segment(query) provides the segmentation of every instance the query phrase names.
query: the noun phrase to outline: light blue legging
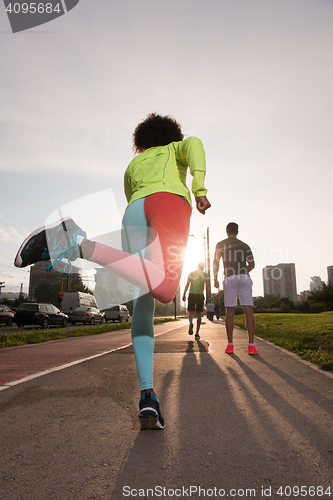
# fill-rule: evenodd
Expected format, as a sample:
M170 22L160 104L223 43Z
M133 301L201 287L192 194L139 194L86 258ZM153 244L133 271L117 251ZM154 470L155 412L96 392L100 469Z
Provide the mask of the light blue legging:
M154 316L154 299L150 295L146 294L140 296L140 291L137 287L133 287L133 310L131 332L134 352L141 391L153 388L153 363L154 341L153 314ZM148 233L148 228L144 212L144 198L132 202L127 208L123 218L122 245L124 250L133 254L139 253L140 257L144 257L141 253L147 245ZM135 232L135 227L139 229Z

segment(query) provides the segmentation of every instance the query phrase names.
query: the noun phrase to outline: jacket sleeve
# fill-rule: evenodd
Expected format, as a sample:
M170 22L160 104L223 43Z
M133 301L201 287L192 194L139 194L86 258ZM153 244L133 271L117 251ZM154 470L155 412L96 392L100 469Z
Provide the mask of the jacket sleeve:
M130 181L130 177L129 168L127 168L124 175L124 191L128 204L132 196L132 189Z
M205 152L201 140L195 137L189 137L178 143L177 158L182 164L186 165L190 168L190 172L193 178L192 183L192 192L195 197L202 196L206 196L207 190L204 185L206 170Z

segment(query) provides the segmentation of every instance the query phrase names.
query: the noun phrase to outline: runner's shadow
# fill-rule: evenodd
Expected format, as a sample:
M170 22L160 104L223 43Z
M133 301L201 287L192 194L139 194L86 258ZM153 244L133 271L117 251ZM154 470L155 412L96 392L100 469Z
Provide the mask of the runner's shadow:
M121 498L122 487L130 482L134 488L145 490L156 486L156 482L166 488L195 485L206 487L222 487L226 490L252 488L259 494L260 488L272 485L295 484L302 478L309 483L319 484L331 468L325 466L332 457L323 456L322 448L315 442L326 443L333 438L320 423L311 421L311 414L305 392L302 408L297 408L270 382L269 375L270 367L260 362L261 357L247 357L245 362L238 355L227 355L214 349L214 355L205 349L195 351L195 341L189 341L184 353L171 353L170 365L174 368L165 375L159 395L166 426L165 431L139 432L121 471L118 475L113 498ZM314 468L314 458L318 456L325 467L319 471ZM255 372L261 365L263 369L262 375Z
M266 368L274 373L284 381L291 387L308 399L314 404L318 404L318 388L315 383L311 386L308 380L305 378L301 381L296 378L291 376L287 372L267 361L266 359L259 355L255 355L254 359L263 364ZM320 398L320 403L321 407L327 407L328 411L332 410L332 400L331 400L321 393Z
M263 396L265 402L264 407L274 411L277 416L284 422L284 426L299 434L306 441L312 443L312 447L316 455L322 453L324 443L331 443L330 446L333 447L332 433L324 426L320 425L322 418L318 419L318 422L314 422L313 415L318 409L318 392L298 381L282 370L272 365L258 355L251 357L251 361L261 363L265 368L258 373L255 371L257 367L251 367L236 355L231 356L237 363L246 377L241 377L238 370L231 367L229 369L230 373L246 396L249 404L254 408L258 393ZM333 408L332 399L324 398L320 397L320 412L327 411L333 416ZM261 412L257 412L256 418L261 419ZM280 378L272 377L272 373L273 373ZM293 398L289 398L292 393L294 394ZM313 409L309 411L309 406ZM261 374L265 374L266 378Z
M187 353L192 352L194 352L194 343L193 341L189 341L188 344L188 348L186 350Z

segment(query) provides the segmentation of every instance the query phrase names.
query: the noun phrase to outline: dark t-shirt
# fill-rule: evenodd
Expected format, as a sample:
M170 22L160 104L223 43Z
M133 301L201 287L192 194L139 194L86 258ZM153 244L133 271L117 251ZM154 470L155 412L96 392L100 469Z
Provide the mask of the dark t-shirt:
M222 257L224 268L224 273L226 277L229 276L243 274L248 274L247 267L247 262L250 258L254 258L251 249L248 245L237 238L233 237L229 237L219 242L216 246L215 255L214 260L218 262Z

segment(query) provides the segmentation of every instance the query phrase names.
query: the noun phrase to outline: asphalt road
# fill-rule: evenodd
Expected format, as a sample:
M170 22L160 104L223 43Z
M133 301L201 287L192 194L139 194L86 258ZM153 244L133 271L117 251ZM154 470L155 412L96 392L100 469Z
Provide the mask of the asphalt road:
M41 361L46 355L39 345L0 350L22 356L19 365L25 365L28 353L34 351L35 367L30 379L16 384L6 383L0 392L0 493L0 500L105 500L175 498L230 498L314 499L328 500L333 498L333 377L268 343L256 338L257 356L248 356L246 333L236 329L234 355L224 354L226 339L223 322L207 322L202 326L200 342L188 336L186 321L180 321L172 331L170 324L156 325L155 364L155 386L166 422L165 431L140 431L137 416L139 390L132 346L116 350L112 347L128 340L92 337L90 346L82 344L80 338L48 343L49 364L57 350L70 357L76 352L77 363L37 376ZM7 353L0 356L0 376L3 369Z

